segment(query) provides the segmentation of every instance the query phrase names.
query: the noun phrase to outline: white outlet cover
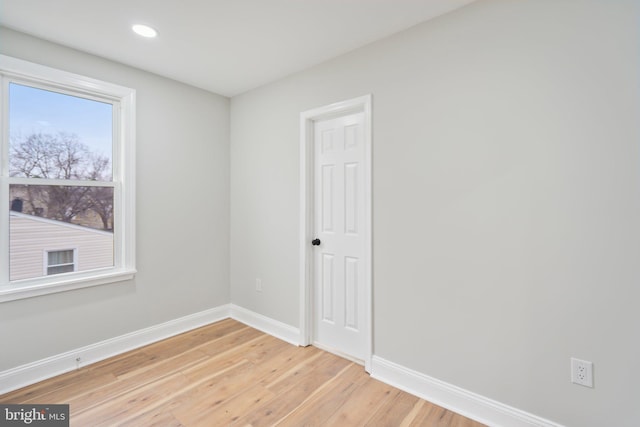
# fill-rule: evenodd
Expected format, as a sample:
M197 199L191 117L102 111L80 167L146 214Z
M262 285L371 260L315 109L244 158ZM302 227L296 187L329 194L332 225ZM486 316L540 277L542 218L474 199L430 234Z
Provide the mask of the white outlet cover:
M586 361L574 358L571 358L571 381L576 384L584 386L593 388L593 363L589 361Z

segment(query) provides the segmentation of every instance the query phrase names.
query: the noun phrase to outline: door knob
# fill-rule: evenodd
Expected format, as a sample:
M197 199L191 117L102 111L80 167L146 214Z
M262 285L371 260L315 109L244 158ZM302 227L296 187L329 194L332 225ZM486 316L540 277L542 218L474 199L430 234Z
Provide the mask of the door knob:
M311 241L312 245L317 246L321 244L321 240L317 238Z

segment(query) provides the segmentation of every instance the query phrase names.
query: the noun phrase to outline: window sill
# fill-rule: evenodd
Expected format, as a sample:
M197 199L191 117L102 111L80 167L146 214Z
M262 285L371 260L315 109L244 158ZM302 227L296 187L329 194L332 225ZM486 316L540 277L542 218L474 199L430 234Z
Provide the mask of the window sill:
M91 272L90 274L76 275L66 277L62 277L58 280L53 280L48 276L44 282L42 279L28 280L13 283L9 285L0 286L0 303L39 296L101 285L129 280L134 278L136 270L111 270L107 271Z

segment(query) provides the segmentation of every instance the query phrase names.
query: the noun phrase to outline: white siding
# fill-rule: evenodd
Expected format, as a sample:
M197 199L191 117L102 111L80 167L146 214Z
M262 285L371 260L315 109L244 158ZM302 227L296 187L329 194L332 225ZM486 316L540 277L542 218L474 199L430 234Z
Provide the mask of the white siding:
M10 217L10 280L16 280L43 276L46 259L44 255L46 251L72 249L76 249L77 271L89 270L113 266L113 234L71 225L57 221L47 220L12 213Z

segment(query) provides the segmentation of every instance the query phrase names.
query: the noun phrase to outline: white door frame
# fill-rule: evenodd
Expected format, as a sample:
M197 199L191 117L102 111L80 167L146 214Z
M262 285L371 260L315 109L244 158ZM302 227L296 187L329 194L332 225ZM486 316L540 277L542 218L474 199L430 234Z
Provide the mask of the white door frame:
M332 104L300 113L300 302L300 344L306 346L312 344L313 318L313 254L311 242L314 231L314 122L360 112L364 112L364 138L365 150L364 169L365 183L364 201L365 211L364 237L366 248L363 259L365 275L364 279L365 319L363 330L365 337L365 370L369 373L371 369L373 324L372 317L372 95L364 96Z

